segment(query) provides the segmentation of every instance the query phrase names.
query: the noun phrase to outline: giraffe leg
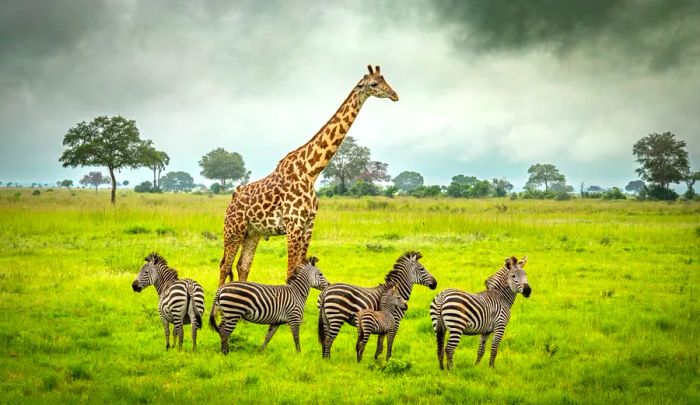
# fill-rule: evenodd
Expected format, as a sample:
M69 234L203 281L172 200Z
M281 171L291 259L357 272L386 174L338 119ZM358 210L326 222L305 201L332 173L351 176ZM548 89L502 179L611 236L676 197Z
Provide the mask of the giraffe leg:
M230 281L233 281L232 266L240 245L243 240L243 232L238 232L226 237L223 257L220 262L220 269L219 286L223 285L226 281L226 277L230 277Z
M253 235L247 234L243 240L241 249L241 253L237 265L237 269L238 277L240 281L246 281L249 273L258 243L260 239L260 235Z
M308 221L304 230L302 238L301 251L299 256L303 261L307 257L308 249L310 242L313 230L314 224L314 217L311 217Z
M291 277L297 265L303 261L304 257L299 255L304 253L303 245L304 231L304 227L298 222L300 221L289 220L286 227L288 247L288 263L287 280Z

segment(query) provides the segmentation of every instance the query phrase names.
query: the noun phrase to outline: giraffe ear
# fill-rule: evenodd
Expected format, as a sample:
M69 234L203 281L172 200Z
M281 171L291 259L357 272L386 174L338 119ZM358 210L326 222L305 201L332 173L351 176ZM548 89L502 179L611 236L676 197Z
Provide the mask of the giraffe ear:
M374 74L373 70L371 65L366 66L368 67L369 74L372 75Z
M375 74L380 75L380 66L375 66Z

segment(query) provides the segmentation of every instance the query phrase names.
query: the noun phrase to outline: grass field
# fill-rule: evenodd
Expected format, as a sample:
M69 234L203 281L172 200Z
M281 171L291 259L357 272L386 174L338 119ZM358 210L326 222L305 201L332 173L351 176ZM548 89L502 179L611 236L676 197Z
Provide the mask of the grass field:
M26 190L0 190L0 403L35 402L289 402L433 403L437 402L634 403L700 403L698 296L697 278L700 274L700 203L609 202L586 200L559 201L367 199L323 199L309 253L320 257L319 266L330 281L377 285L403 250L421 250L423 264L438 279L438 291L449 286L477 292L508 255L530 256L526 268L533 293L529 299L518 296L494 369L485 364L474 367L478 337L464 337L455 356L456 370L442 373L438 368L428 306L437 291L415 287L389 363L372 361L370 354L358 366L354 352L356 329L345 325L335 343L331 361L322 361L316 331L318 291L312 289L301 331L302 355L296 355L288 327L282 327L264 353L256 352L268 327L243 322L234 332L231 354L220 355L218 335L206 327L199 334L197 353L192 353L188 326L183 351L165 351L154 288L135 294L130 287L147 252L158 250L182 276L196 279L205 287L207 316L218 279L223 215L229 196L118 194L116 207L111 206L105 193L57 190L34 196ZM286 267L286 239L279 237L260 243L249 280L282 283ZM374 339L366 351L373 353Z

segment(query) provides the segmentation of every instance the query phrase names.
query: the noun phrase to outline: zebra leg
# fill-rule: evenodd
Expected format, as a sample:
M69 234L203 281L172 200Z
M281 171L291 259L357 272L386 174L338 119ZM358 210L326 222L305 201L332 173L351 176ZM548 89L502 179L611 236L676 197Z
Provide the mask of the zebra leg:
M450 334L448 340L445 351L447 358L447 369L450 370L453 366L453 359L454 353L460 341L462 335L460 331L450 330Z
M323 343L323 358L330 359L330 354L332 345L339 332L339 330L343 323L329 323L325 331L325 337Z
M292 333L295 345L296 351L298 353L302 352L301 351L299 337L299 332L300 324L295 322L296 323L291 323L289 324L291 333Z
M475 365L479 364L483 356L484 355L486 342L488 338L489 334L485 333L480 336L480 342L479 347L477 353L477 357Z
M494 367L497 353L500 342L504 333L504 327L497 328L494 331L493 339L492 340L489 367Z
M167 351L170 347L170 329L169 322L163 318L161 316L161 320L164 328L164 332L166 344L166 349Z
M358 327L358 338L356 344L357 363L361 362L366 345L368 342L370 336L371 335L366 333L360 332L360 330Z
M268 331L266 335L265 339L262 345L259 350L259 351L263 352L268 344L279 327L281 325L269 325Z
M219 326L221 343L221 350L223 354L229 354L229 338L231 334L235 328L239 319L240 318L234 318L236 319L223 321Z
M383 350L383 343L384 337L387 335L383 334L379 334L378 336L377 343L377 348L374 357L375 361L380 356Z
M238 277L240 281L246 281L249 273L258 243L260 239L260 236L252 236L249 234L244 237L242 244L241 253L237 265L237 269Z
M445 347L445 329L439 321L436 327L437 352L440 369L443 370L444 368L444 364L443 359L444 361Z
M184 335L184 328L182 323L183 322L175 323L175 324L173 332L174 338L178 340L178 350L182 350L183 341ZM173 341L173 346L175 345L175 341Z
M386 360L388 361L390 358L392 354L393 343L396 335L396 332L389 332L387 335L387 351Z

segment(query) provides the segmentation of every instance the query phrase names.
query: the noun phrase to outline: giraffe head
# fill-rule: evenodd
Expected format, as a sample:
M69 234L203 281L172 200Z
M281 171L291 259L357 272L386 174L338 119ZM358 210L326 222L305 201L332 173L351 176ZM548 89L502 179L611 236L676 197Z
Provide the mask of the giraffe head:
M384 79L380 72L380 66L375 66L374 70L371 65L368 65L369 73L364 75L364 76L357 85L355 89L360 93L368 97L372 96L380 98L388 98L394 101L398 101L399 98L397 94Z

